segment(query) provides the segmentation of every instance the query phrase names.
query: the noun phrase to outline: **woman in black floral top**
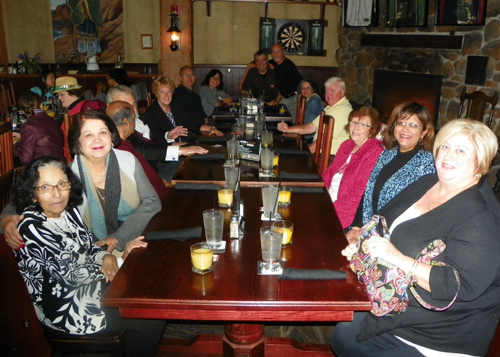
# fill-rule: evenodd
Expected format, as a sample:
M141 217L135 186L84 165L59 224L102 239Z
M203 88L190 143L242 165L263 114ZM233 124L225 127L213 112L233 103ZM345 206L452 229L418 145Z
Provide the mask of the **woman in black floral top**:
M24 243L16 253L19 269L31 296L38 318L45 326L71 334L80 335L92 334L105 330L129 330L126 342L127 356L154 356L158 342L164 332L165 322L160 320L147 320L121 319L117 309L100 308L100 299L107 283L113 279L119 268L118 259L94 244L89 230L83 222L76 206L82 202L82 188L81 184L64 162L57 158L43 157L28 165L23 177L15 186L13 200L19 214L23 213L24 219L19 223L18 228ZM143 236L127 243L123 260L133 248L146 247L147 243L142 241Z

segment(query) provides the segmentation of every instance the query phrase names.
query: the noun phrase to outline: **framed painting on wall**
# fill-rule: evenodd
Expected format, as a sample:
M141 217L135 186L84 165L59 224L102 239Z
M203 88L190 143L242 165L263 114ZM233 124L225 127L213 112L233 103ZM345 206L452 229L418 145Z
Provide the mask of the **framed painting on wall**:
M487 2L486 0L436 0L436 25L467 25L484 26L485 22Z
M342 23L344 27L379 27L379 17L378 0L344 0L342 4L343 6L343 19Z
M427 26L428 12L428 0L387 0L387 27L423 27Z

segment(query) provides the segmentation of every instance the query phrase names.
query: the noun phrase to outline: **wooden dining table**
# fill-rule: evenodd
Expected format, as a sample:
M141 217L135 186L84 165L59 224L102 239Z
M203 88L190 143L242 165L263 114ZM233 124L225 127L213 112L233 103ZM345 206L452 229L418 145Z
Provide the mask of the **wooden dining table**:
M324 183L317 171L317 167L307 145L299 135L294 134L287 136L282 136L275 133L274 149L279 155L278 165L273 167L273 177L263 177L260 173L260 162L240 159L238 166L240 168L241 186L248 187L259 187L270 184L275 185L281 184L289 186L323 187ZM171 181L173 186L179 183L198 184L213 184L220 185L225 183L224 168L227 148L224 140L217 142L200 144L212 154L220 154L221 158L217 160L201 160L202 157L186 158L181 166ZM247 141L254 140L247 137ZM259 141L254 143L259 146Z
M265 105L264 110L265 115L266 113L266 122L282 122L280 121L291 122L292 118L290 111L285 107L285 112L280 114L280 106L271 106ZM216 107L214 112L212 115L212 119L216 122L233 121L240 115L238 111L238 106L235 111L230 111L232 110L230 106L220 106ZM251 116L249 113L247 116ZM256 114L252 115L255 116Z
M264 337L265 322L291 322L352 321L354 311L370 310L370 304L362 286L340 252L346 245L346 239L326 189L318 193L292 193L290 207L277 209L282 218L294 222L293 243L282 250L281 258L287 268L344 270L348 278L340 280L279 280L277 275L258 275L258 262L262 259L259 235L259 229L270 223L261 219L261 188L243 187L241 191L246 221L243 239L230 239L228 233L229 220L232 213L230 209L223 210L225 215L223 239L226 243L225 252L216 255L212 272L201 276L191 270L190 245L205 240L205 234L185 241L167 240L148 240L148 248L132 251L102 298L103 306L119 308L121 316L127 318L209 321L224 322L224 335L202 335L188 341L166 340L157 349L169 356L221 355L226 356L333 356L328 345L304 345L289 339ZM149 223L145 232L182 229L203 226L202 212L213 207L216 191L206 190L184 190L172 188L163 202L162 209ZM306 350L313 351L313 354L304 354Z

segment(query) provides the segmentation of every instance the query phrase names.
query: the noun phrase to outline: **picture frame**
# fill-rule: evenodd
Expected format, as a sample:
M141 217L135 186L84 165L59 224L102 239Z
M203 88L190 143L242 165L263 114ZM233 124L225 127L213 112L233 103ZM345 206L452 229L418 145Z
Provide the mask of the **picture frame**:
M153 49L153 35L151 34L141 34L141 49Z
M436 0L436 17L435 25L440 26L440 25L447 26L453 25L454 26L484 26L485 22L487 5L487 0Z
M428 14L429 0L387 0L386 4L387 14L387 18L386 27L426 27L428 23Z
M370 1L368 0L344 0L342 3L342 25L345 27L379 27L379 1L375 0Z

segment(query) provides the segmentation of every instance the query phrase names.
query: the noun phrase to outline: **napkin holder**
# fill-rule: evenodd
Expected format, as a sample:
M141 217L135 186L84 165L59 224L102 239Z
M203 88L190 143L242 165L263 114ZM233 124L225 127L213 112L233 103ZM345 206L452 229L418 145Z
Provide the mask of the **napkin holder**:
M260 141L258 140L252 141L248 141L240 140L239 150L240 154L240 159L250 161L259 162L260 160L260 154L261 148Z

